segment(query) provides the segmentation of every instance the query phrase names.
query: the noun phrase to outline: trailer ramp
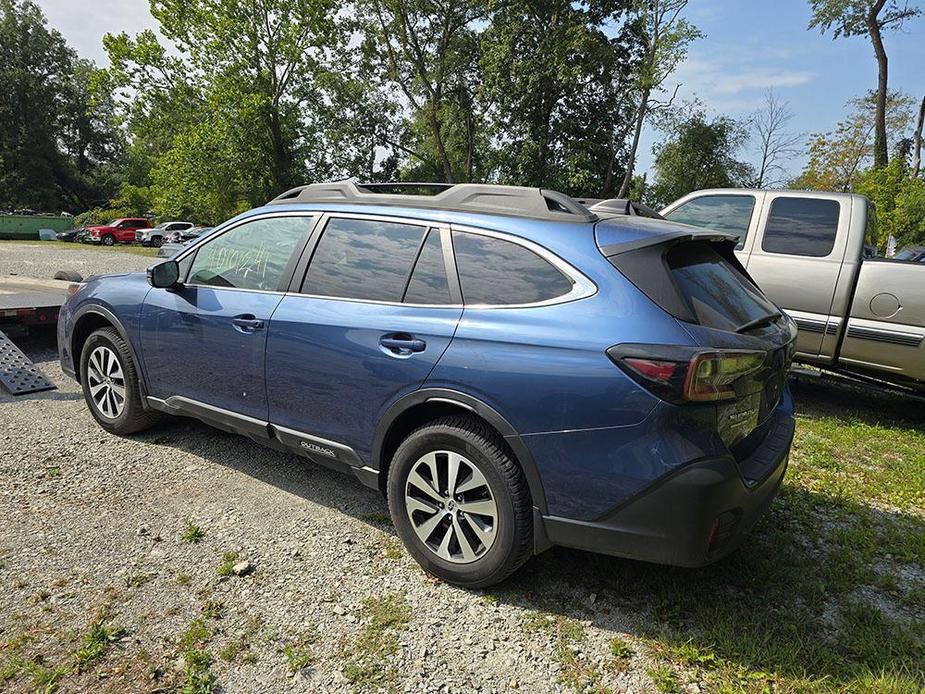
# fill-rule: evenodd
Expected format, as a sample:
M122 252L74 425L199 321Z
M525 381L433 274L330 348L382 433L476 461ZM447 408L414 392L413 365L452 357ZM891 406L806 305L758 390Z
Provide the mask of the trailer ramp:
M0 330L0 383L11 395L19 395L53 389L57 387L50 383L35 364Z

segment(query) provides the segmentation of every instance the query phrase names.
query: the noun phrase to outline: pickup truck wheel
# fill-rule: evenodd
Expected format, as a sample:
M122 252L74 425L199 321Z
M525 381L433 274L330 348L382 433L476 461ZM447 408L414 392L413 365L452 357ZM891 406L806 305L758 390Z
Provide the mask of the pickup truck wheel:
M469 588L481 588L499 583L519 568L532 554L532 505L526 479L498 434L477 419L463 416L442 418L415 430L399 446L390 465L387 485L390 511L395 528L410 553L426 571L450 583Z
M103 429L114 434L130 434L152 427L159 418L156 412L145 409L142 404L137 371L126 343L114 328L101 328L90 335L81 352L80 366L81 382L84 396L91 413Z
M154 236L151 241L151 245L157 248L161 247L163 243L163 239L159 236Z
M115 243L115 238L112 234L108 234L103 236L101 240L102 245L109 246L113 246Z

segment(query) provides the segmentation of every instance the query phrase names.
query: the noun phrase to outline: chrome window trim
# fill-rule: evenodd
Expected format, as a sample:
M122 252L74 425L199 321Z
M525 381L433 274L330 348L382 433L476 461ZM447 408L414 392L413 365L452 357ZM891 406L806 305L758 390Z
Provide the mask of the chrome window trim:
M468 308L483 310L533 308L567 303L590 297L597 293L599 287L576 268L548 249L527 239L509 233L440 221L428 221L402 215L392 215L342 212L329 212L322 210L304 210L300 211L277 211L255 214L209 234L203 245L244 224L254 221L284 217L316 217L316 227L322 235L330 221L337 218L356 219L406 224L441 231L456 231L491 237L519 245L534 253L552 265L572 282L572 289L565 294L538 302L515 304L468 304L464 302L447 304L422 304L321 295L287 291L251 289L184 283L184 286L235 291L242 291L379 305L425 308L464 309ZM200 248L201 244L195 244L170 259L179 263ZM455 249L452 256L455 263Z
M519 245L534 253L554 267L572 282L572 289L566 293L543 301L518 304L469 304L463 301L465 308L490 309L530 308L568 303L595 295L598 290L597 286L586 276L556 254L542 246L522 237L503 232L465 225L458 225L450 223L450 230L495 238Z
M188 248L175 256L165 260L172 260L179 263L188 256L196 253L199 249L228 232L250 222L276 218L291 217L306 217L315 219L316 225L324 213L319 211L287 211L283 212L275 211L276 212L261 213L239 220L234 223L229 223L227 227L211 231L201 244L193 244ZM183 287L199 287L218 290L254 292L284 296L287 292L278 290L267 290L232 287L225 287L184 282Z

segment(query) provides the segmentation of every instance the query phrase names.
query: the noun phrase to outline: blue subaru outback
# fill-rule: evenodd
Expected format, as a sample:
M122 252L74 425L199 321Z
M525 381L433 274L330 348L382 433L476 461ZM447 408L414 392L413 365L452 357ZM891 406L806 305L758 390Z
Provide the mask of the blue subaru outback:
M794 430L792 403L785 382L797 329L758 289L733 254L735 238L649 217L627 201L578 201L554 191L486 185L366 185L344 182L300 187L229 221L145 273L91 278L61 309L58 337L62 368L81 383L89 409L105 431L125 435L148 428L163 414L188 416L352 474L386 495L395 527L408 550L429 573L462 586L484 587L504 579L533 555L555 544L673 565L696 566L714 561L737 547L768 506L782 482Z

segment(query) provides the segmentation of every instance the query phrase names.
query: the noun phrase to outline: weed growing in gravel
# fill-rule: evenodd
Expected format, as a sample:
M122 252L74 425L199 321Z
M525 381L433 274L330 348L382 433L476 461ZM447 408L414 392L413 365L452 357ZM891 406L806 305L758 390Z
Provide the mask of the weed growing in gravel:
M658 665L647 670L647 673L652 680L657 690L666 694L672 694L679 691L679 685L677 676L673 670L667 665Z
M581 622L561 616L542 613L536 613L527 618L525 625L528 630L547 632L554 636L554 656L560 667L559 679L562 683L572 687L577 691L595 690L600 687L601 674L588 659L582 656L581 647L587 640L585 629Z
M311 644L317 639L317 634L307 634L295 642L286 645L283 649L283 653L286 658L288 666L291 672L297 672L315 663L316 658L311 648Z
M206 642L212 637L212 632L201 617L193 620L188 627L181 638L181 645L187 649Z
M344 652L344 657L348 661L343 672L347 680L359 688L376 689L382 687L387 687L397 679L398 674L395 669L386 665L385 659L396 652L399 648L397 633L406 629L411 616L411 609L403 594L396 593L379 598L369 598L364 602L363 612L368 621L356 643Z
M403 553L403 549L400 541L395 536L390 536L382 542L384 547L383 554L387 559L394 560L402 559Z
M189 544L197 544L204 539L205 533L199 526L194 524L188 520L181 538L182 542Z
M201 612L204 617L211 619L222 619L225 613L225 605L223 601L213 599L206 602L201 608Z
M217 570L218 575L224 577L230 577L234 573L233 568L239 558L239 554L234 551L227 551L222 556L222 561Z
M359 519L380 529L387 528L392 528L393 524L390 515L378 512L374 512L361 515Z
M187 573L183 572L178 572L175 577L176 583L181 586L186 586L190 585L191 581L191 577Z
M88 630L81 640L80 646L75 653L74 657L78 671L83 672L94 662L102 658L108 651L112 643L120 639L125 633L125 629L105 624L108 616L104 612L100 612L91 624Z
M212 632L205 623L202 617L198 617L191 622L187 629L181 637L180 642L183 649L184 671L184 677L183 694L208 694L213 691L216 676L211 671L212 657L205 649L206 644L212 637Z
M613 658L620 660L627 660L632 656L633 651L628 642L624 638L617 636L610 640L609 645L610 653Z
M25 669L32 678L33 685L37 693L50 693L56 691L60 680L69 674L69 669L65 666L49 667L44 664L40 657L27 663Z
M126 587L131 588L137 588L152 580L153 576L145 573L139 573L137 574L132 574L126 578Z

